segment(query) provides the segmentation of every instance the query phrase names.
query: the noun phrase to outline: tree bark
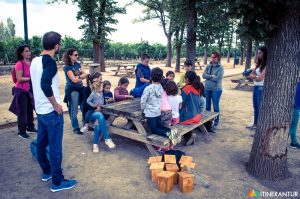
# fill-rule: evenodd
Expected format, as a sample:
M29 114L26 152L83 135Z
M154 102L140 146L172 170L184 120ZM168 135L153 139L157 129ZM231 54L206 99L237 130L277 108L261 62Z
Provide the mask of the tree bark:
M171 67L172 55L172 34L173 34L172 32L168 32L167 39L167 43L168 41L167 46L167 58L166 67Z
M100 65L100 44L98 42L94 41L93 44L93 57L94 63L99 63Z
M180 72L180 64L181 52L183 40L184 28L185 27L181 27L180 30L177 30L176 37L176 63L175 72Z
M292 115L292 108L294 101L295 87L300 74L299 65L300 65L299 50L299 43L294 41L300 41L300 12L297 10L300 5L300 1L296 1L289 9L284 9L278 25L278 30L274 32L270 39L268 48L269 54L267 62L267 69L264 90L258 123L258 127L255 134L249 161L246 168L250 174L263 179L274 180L279 180L284 179L288 176L287 153L287 146L289 142L289 127Z
M195 70L195 66L196 48L196 33L195 29L196 25L196 16L197 18L196 9L196 0L189 0L188 2L188 6L187 10L190 12L188 12L188 16L187 35L187 39L186 43L187 49L187 54L186 58L192 61L193 65L192 67L194 71Z
M242 47L241 48L241 52L240 61L239 65L243 65L244 61L244 53L245 49Z
M204 51L204 64L207 65L208 55L208 46L209 45L205 44Z
M227 63L230 63L230 53L231 47L228 47L227 56Z
M247 40L247 45L246 58L245 69L249 69L251 66L252 49L252 38L249 36Z
M258 53L259 43L258 41L255 41L255 49L254 62L257 63L257 59L258 55L257 57Z
M99 61L100 65L100 70L101 72L105 72L105 65L104 50L104 44L101 44L100 47L99 51L100 57L99 55L100 59Z

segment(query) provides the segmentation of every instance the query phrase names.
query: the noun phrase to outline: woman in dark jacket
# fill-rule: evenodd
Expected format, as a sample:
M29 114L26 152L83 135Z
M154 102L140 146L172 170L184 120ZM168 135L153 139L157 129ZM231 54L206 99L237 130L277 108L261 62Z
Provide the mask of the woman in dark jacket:
M23 45L18 47L16 52L18 60L14 68L13 77L16 80L15 85L13 88L13 92L14 98L11 105L9 109L12 112L17 115L18 127L18 137L25 139L30 137L27 133L33 133L38 131L34 127L33 118L34 102L32 93L30 93L31 89L30 82L30 75L31 53L29 45Z
M71 124L73 128L73 132L77 134L83 134L80 130L77 117L78 111L78 106L82 104L83 100L83 93L84 87L82 81L82 80L86 78L88 74L83 70L82 70L80 65L78 62L78 53L76 49L72 48L68 49L66 53L64 53L63 57L64 65L65 63L64 70L66 78L65 97L64 102L67 103L68 107L68 111L70 116L71 122Z

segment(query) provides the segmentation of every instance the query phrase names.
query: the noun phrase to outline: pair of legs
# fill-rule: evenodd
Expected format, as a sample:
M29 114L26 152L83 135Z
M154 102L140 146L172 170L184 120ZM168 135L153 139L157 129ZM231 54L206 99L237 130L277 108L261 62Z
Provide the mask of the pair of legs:
M19 134L26 134L26 130L30 130L34 129L34 125L33 120L34 122L33 113L33 105L31 104L31 100L29 94L25 93L21 93L18 101L18 105L20 112L20 113L17 118Z
M291 144L297 145L298 144L297 137L297 130L300 114L300 109L294 109L293 114L292 120L290 128Z
M258 122L259 112L262 96L263 90L263 86L254 86L253 95L253 100L254 116L254 121L253 125L256 126Z
M162 120L161 122L161 117L159 116L157 117L146 117L147 121L147 123L148 127L153 134L155 134L166 137L170 137L169 136L171 129L163 125Z
M69 114L71 122L71 123L73 130L77 130L79 129L79 125L77 116L78 112L78 106L80 106L81 111L82 109L82 105L83 104L79 103L79 95L80 95L78 91L73 91L71 94L71 100L68 109ZM84 122L84 119L83 120Z
M206 101L206 111L211 111L211 101L213 104L214 112L218 112L218 113L220 112L220 108L219 103L220 105L220 99L222 94L222 90L212 91L205 90L207 91L205 91ZM218 115L215 119L214 123L216 127L217 125L218 127L219 121L220 116Z

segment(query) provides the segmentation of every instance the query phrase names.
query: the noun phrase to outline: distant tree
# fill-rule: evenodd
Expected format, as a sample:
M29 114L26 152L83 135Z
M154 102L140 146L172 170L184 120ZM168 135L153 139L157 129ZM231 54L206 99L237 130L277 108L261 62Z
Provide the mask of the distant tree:
M7 18L7 29L9 37L15 37L15 25L12 19L11 18Z
M34 57L40 55L40 54L42 51L42 44L41 39L43 39L39 36L33 36L30 40L30 44L32 57Z

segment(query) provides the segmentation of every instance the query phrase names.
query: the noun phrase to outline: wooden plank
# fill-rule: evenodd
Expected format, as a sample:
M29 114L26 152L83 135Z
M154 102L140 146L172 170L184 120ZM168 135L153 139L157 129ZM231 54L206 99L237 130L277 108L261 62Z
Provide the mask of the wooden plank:
M137 117L132 117L127 114L113 113L110 111L104 110L100 111L103 112L105 114L112 115L118 117L124 117L124 118L139 122L143 119L142 116L143 115L141 115Z

